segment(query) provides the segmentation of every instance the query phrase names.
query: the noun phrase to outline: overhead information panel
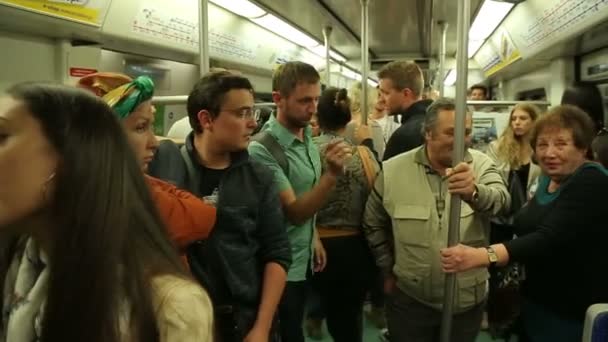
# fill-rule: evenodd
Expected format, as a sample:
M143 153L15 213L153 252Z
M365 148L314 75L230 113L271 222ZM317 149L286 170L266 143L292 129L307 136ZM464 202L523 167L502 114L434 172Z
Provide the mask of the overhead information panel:
M166 1L140 1L140 6L136 12L131 24L131 28L134 33L155 39L159 39L172 44L178 44L196 48L198 49L199 34L198 21L198 6L196 0L184 0L167 2Z
M516 7L505 21L504 26L510 33L515 44L519 49L523 58L528 58L561 41L578 35L602 21L608 16L608 0L527 0Z
M111 0L0 0L0 4L3 4L59 18L77 22L98 27L102 25Z
M508 32L502 27L502 26L493 33L493 34L486 42L475 56L474 58L483 69L485 77L489 77L517 60L521 58L521 53L516 47Z
M209 48L213 55L233 58L245 62L254 62L259 48L261 48L261 44L251 40L247 40L240 36L233 34L230 32L221 30L216 27L209 29Z
M211 57L238 63L245 63L250 66L270 70L277 65L289 60L300 60L318 66L323 63L323 59L306 50L259 26L216 6L210 4L209 9L210 24L209 29L209 44Z
M475 55L474 58L479 65L483 71L485 76L487 77L490 70L497 66L501 63L501 59L499 54L497 50L490 40L487 40Z
M117 40L128 41L136 48L141 44L147 46L195 55L199 54L199 28L198 21L199 9L198 0L126 0L124 1L113 1L102 29L104 34ZM302 60L317 66L322 63L323 59L275 34L247 20L210 3L208 8L209 28L208 32L210 57L216 59L258 69L272 70L279 57L290 60Z

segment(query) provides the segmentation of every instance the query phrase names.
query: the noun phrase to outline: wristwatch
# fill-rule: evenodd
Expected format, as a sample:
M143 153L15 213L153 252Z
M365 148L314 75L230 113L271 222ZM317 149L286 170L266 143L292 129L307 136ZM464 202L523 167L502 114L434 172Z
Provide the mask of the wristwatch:
M472 203L476 203L479 199L479 193L477 189L477 186L475 186L475 189L472 195L471 200Z
M489 261L490 262L490 266L494 266L497 262L498 261L498 257L494 249L490 246L489 246L485 248L487 252Z

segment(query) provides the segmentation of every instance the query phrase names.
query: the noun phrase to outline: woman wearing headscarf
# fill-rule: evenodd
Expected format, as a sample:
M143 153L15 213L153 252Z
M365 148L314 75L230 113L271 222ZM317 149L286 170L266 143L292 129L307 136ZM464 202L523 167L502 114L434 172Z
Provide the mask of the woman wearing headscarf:
M99 96L113 109L115 114L120 120L144 174L147 170L148 165L153 158L158 145L153 129L155 109L151 102L154 91L153 81L149 77L143 76L132 79L128 76L116 73L95 73L80 79L79 85L92 91ZM215 208L207 204L193 195L159 179L146 175L145 177L160 214L169 231L170 236L179 249L184 261L185 248L193 242L207 238L215 222Z

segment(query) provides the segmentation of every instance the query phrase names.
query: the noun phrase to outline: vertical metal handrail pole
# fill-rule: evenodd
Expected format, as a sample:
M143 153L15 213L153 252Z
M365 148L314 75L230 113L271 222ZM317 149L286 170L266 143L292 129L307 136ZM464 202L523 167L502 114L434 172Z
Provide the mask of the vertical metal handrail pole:
M368 42L369 31L368 14L368 8L369 0L361 0L361 88L361 122L363 125L367 125L368 113L368 82L367 84L368 77L369 65Z
M465 127L467 112L466 98L468 70L468 32L470 24L470 0L461 0L458 2L457 25L457 65L456 96L455 100L456 108L456 117L454 137L453 159L452 161L454 166L463 161L465 150ZM440 337L440 342L450 342L452 326L454 300L456 289L456 274L447 274L445 280L444 299ZM457 195L451 195L451 200L448 233L448 246L453 246L459 244L460 225L461 198Z
M331 86L330 81L330 73L331 75L330 68L331 63L330 50L330 37L332 32L332 28L331 26L327 26L323 28L323 32L325 47L325 59L326 65L325 76L325 80L327 87Z
M201 77L209 72L210 68L209 55L209 48L208 19L208 0L200 0L199 5L200 6L199 11L199 71Z
M444 95L444 89L445 67L445 62L447 51L447 35L448 23L444 21L439 22L441 29L441 39L439 65L439 73L438 77L439 83L439 93L442 98Z

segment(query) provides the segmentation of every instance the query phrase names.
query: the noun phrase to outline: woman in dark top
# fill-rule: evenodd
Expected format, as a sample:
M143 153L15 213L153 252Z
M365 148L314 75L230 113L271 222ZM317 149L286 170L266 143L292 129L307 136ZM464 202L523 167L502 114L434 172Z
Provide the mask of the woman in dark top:
M594 136L595 127L589 116L576 107L566 105L555 108L538 120L532 134L531 142L543 174L534 198L522 208L515 218L516 239L484 248L476 248L460 245L442 250L441 260L445 272L460 272L477 267L486 267L493 264L505 265L511 261L523 262L526 266L526 279L522 289L525 301L522 310L522 318L525 332L530 341L581 341L586 308L593 304L608 301L608 278L602 274L608 269L608 260L602 251L608 239L603 202L608 191L608 172L599 164L586 161L586 156Z
M514 237L512 228L514 215L531 196L531 189L536 182L541 170L532 160L533 149L530 145L532 128L539 115L539 109L532 104L523 103L515 106L511 111L509 117L509 124L498 139L489 144L486 153L495 163L498 170L506 181L511 197L511 210L503 215L492 218L491 224L490 243L498 243L510 240ZM517 282L509 281L509 276L515 272L520 272L519 265L514 264L509 267L490 268L491 275L487 308L487 317L488 327L493 337L508 337L512 332L519 310L520 303Z

